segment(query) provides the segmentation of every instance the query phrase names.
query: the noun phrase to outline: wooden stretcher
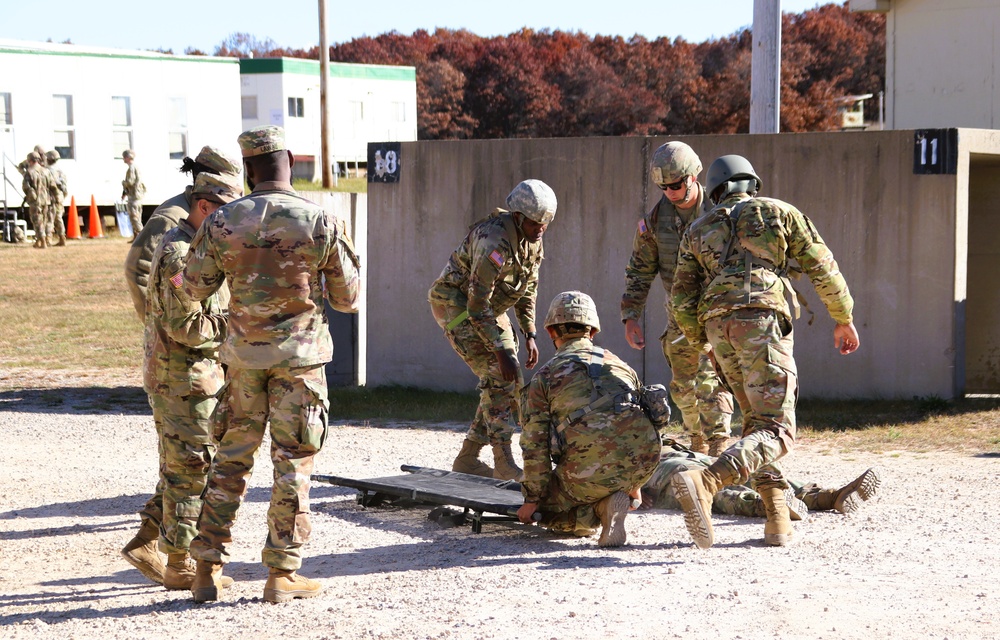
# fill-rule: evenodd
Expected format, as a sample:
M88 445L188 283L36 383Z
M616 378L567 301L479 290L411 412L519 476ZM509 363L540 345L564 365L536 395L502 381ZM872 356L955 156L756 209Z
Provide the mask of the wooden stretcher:
M516 512L523 503L519 483L512 480L499 480L461 473L411 465L403 465L399 468L406 473L402 475L365 479L354 479L331 475L314 474L310 477L315 481L358 489L357 502L366 507L374 507L384 504L400 505L410 503L460 507L464 510L461 514L455 513L451 521L457 524L469 522L474 533L481 533L483 522L502 522L517 521Z

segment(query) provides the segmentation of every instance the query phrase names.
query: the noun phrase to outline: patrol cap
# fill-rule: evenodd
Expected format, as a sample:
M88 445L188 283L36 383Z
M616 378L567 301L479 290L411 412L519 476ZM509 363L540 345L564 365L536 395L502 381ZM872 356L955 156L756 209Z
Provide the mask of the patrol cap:
M123 158L127 158L134 159L135 157L135 153L132 149L127 149L122 152L122 156Z
M205 145L201 150L194 161L220 174L239 175L242 170L242 163L231 158L215 147Z
M27 155L27 159L30 161L40 162L41 158L40 154L36 151L32 151Z
M46 156L47 161L52 162L59 160L61 157L57 150L50 150L45 153L45 158Z
M243 132L238 138L243 158L252 157L286 149L285 142L285 132L283 128L273 125L263 125Z
M521 213L530 219L540 224L548 224L554 219L557 206L557 199L552 189L545 183L536 179L527 179L518 184L507 197L506 202L508 210Z
M594 301L589 295L580 291L573 290L560 293L554 297L550 305L544 321L544 327L548 327L562 324L575 323L591 327L600 330L600 322Z
M688 144L678 141L670 141L657 148L653 154L650 165L650 179L662 189L668 184L677 183L689 175L696 176L702 171L702 164L699 157Z
M227 174L214 174L203 172L196 177L192 190L192 200L204 199L221 204L226 204L243 196L243 183L240 177Z

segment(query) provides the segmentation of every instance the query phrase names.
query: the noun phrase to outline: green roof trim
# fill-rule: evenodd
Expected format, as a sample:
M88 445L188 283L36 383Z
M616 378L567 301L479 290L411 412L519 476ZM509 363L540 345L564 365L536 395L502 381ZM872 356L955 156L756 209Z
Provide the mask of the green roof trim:
M416 68L411 66L400 66L378 65L331 62L329 66L329 76L336 78L353 78L375 80L416 81ZM240 74L274 74L287 73L318 76L320 72L320 62L315 60L292 58L257 58L253 59L240 59Z
M184 62L213 63L233 64L237 62L236 58L205 56L195 56L166 54L157 52L151 52L147 55L120 53L109 53L89 51L63 51L39 49L15 48L0 46L0 54L41 55L72 57L142 60L151 61Z

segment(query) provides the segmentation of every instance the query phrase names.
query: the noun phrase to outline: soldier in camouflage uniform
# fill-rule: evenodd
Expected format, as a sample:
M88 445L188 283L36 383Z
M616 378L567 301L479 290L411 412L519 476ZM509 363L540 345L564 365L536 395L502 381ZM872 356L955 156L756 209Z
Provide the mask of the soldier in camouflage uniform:
M155 209L141 231L137 233L125 261L125 279L139 320L145 323L146 311L146 289L153 252L166 232L177 226L180 221L188 216L191 206L191 186L187 186L183 192L165 201ZM193 183L202 172L220 175L240 177L242 172L242 162L233 159L220 150L210 146L204 146L194 160L186 156L182 161L181 172L190 174Z
M674 276L681 237L686 229L701 213L705 192L696 179L702 168L701 161L690 146L677 140L663 144L654 152L650 167L650 178L664 193L646 217L640 219L633 241L633 251L626 269L626 289L621 301L621 318L625 325L626 339L632 348L641 349L645 346L644 333L640 322L651 285L658 274L666 293L667 325L660 337L661 349L671 368L670 390L672 399L682 413L684 430L691 436L691 449L717 457L729 442L733 398L724 386L709 355L685 342L676 322L669 296Z
M254 464L254 456L269 428L274 479L268 517L268 533L261 560L270 569L263 596L266 601L279 602L316 596L323 590L319 582L296 574L302 563L302 548L309 538L309 490L315 455L321 450L327 434L328 394L324 365L332 359L333 348L323 299L340 312L357 312L360 289L359 263L343 222L294 192L291 185L293 158L284 141L284 129L267 125L243 132L238 138L252 194L218 209L201 227L192 244L184 274L184 291L196 300L206 299L227 282L231 293L229 324L220 355L228 370L215 415L215 429L221 440L210 473L191 555L198 561L192 591L196 603L219 599L223 563L228 562L232 528Z
M707 469L676 474L671 483L684 510L687 527L698 546L706 549L715 541L710 516L712 498L723 486L751 479L767 510L764 543L781 546L790 543L793 533L783 492L788 486L777 461L794 446L796 402L798 387L793 351L792 319L784 293L792 288L787 277L793 259L809 277L836 324L833 332L835 344L842 354L853 353L860 343L853 321L853 300L837 264L812 222L792 205L772 198L754 198L762 183L747 159L734 155L718 158L708 170L706 187L714 209L691 225L682 240L672 292L675 317L689 344L699 348L709 344L743 412L743 438L729 448Z
M599 547L617 547L627 542L624 520L634 497L638 501L641 486L648 480L659 460L661 445L657 431L637 402L642 384L634 370L609 351L595 345L592 340L601 327L593 299L577 290L558 294L551 303L543 325L556 346L556 353L533 377L522 397L523 432L520 441L524 459L523 504L517 515L523 523L530 523L536 510L542 514L541 525L556 531L582 536L591 535L600 524Z
M512 455L511 444L517 407L517 391L523 384L517 357L517 339L506 311L513 307L520 327L526 338L527 368L533 368L537 362L535 311L539 267L543 257L542 235L555 216L557 203L555 193L542 181L529 179L518 184L505 200L510 211L499 209L474 225L431 288L428 295L432 312L453 348L479 378L480 402L462 448L453 465L454 471L504 479L519 479L521 472ZM492 445L496 469L492 469L478 458L481 449L488 444Z
M63 219L63 203L68 193L68 185L65 173L55 165L61 157L58 152L54 150L47 151L45 156L54 187L52 191L52 202L49 213L49 231L51 236L58 239L56 246L66 246L66 231Z
M824 488L815 483L803 483L788 478L789 488L784 491L791 520L805 520L809 511L836 511L843 514L853 513L861 508L864 502L876 496L881 484L881 474L877 468L869 468L855 479L840 488ZM682 509L671 487L671 480L677 473L707 468L716 460L712 457L691 451L677 444L673 444L662 453L660 462L652 476L642 487L642 509ZM711 511L718 514L754 517L767 517L761 496L746 485L731 485L723 488L713 496Z
M235 176L204 173L197 178L192 188L190 214L165 235L153 254L149 283L149 311L146 324L144 386L150 397L156 424L160 425L160 482L157 487L162 489L162 520L159 533L159 548L168 558L161 583L168 589L190 589L196 568L187 551L197 532L196 526L208 472L216 448L211 419L224 378L217 352L225 335L228 290L225 286L200 302L193 301L182 289L185 262L193 237L204 220L221 205L231 202L242 195L242 180Z
M27 168L23 175L22 188L24 195L24 200L29 206L29 212L35 234L34 248L45 248L49 246L47 238L47 216L51 202L52 180L51 175L42 163L42 157L34 151L27 156Z
M133 231L133 238L142 231L143 226L142 219L142 199L146 190L138 168L134 163L135 155L134 151L128 149L123 152L123 161L128 167L125 177L122 182L123 189L121 198L126 200L128 213Z

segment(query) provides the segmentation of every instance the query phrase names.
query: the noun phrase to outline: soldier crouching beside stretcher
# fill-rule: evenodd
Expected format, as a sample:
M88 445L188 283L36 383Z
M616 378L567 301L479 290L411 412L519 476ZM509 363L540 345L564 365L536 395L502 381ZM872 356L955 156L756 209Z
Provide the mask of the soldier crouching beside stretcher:
M582 537L592 535L600 524L599 547L618 547L626 543L624 519L631 505L639 505L641 486L649 479L659 462L661 445L656 428L639 404L643 387L636 372L614 354L592 343L601 326L593 300L581 291L569 291L555 296L543 323L556 348L556 354L533 377L522 397L523 430L520 441L524 460L522 491L525 503L518 511L518 519L527 525L536 511L542 514L541 527ZM664 405L667 392L662 387Z

